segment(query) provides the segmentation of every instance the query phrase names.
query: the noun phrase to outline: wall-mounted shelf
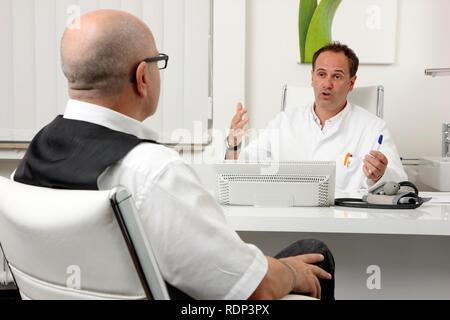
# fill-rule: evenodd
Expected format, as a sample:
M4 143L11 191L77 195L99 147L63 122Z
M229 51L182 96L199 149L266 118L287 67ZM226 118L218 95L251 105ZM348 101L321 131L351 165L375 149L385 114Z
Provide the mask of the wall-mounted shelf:
M425 75L428 76L436 77L437 76L450 76L450 68L433 68L429 69L425 69Z

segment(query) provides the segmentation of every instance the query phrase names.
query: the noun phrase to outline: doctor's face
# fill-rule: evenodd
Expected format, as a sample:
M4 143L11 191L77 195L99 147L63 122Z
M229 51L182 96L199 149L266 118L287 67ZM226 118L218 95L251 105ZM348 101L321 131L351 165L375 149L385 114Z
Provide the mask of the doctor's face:
M350 78L350 73L348 60L344 53L340 52L325 51L319 55L316 61L315 67L312 73L312 85L314 90L316 107L327 109L329 111L338 111L343 108L346 104L348 94L353 88L356 76Z

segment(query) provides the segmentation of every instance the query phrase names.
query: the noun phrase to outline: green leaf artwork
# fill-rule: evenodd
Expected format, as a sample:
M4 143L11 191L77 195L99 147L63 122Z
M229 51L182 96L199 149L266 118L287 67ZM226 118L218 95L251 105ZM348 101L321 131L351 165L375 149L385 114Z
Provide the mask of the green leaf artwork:
M342 0L321 0L318 5L317 0L300 0L299 9L299 16L298 25L299 35L300 57L301 63L311 63L314 53L319 49L332 41L331 34L332 24L336 11Z

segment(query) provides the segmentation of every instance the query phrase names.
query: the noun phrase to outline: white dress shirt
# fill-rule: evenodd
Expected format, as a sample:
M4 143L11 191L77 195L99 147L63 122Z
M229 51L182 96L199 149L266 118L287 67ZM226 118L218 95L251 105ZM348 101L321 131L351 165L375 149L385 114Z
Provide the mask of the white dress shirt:
M196 299L247 299L264 277L268 267L266 257L257 247L243 242L234 230L227 226L223 211L214 198L202 186L193 170L179 158L178 153L161 145L149 143L141 143L130 151L121 161L107 168L98 179L99 189L109 189L118 185L124 185L132 193L138 212L153 248L164 279L174 286ZM74 100L69 100L64 118L91 122L115 130L134 135L140 138L156 140L158 136L140 122L106 108Z
M347 103L346 107L338 114L325 122L322 128L312 105L288 109L284 112L280 112L257 137L241 150L239 160L252 161L262 160L285 161L336 161L336 192L352 193L361 191L373 185L373 182L366 177L362 169L364 156L377 149L379 135L383 133L383 140L379 149L387 158L389 163L383 176L378 182L407 180L407 176L403 168L395 145L384 121L360 107ZM352 156L349 166L344 166L345 155L350 152Z

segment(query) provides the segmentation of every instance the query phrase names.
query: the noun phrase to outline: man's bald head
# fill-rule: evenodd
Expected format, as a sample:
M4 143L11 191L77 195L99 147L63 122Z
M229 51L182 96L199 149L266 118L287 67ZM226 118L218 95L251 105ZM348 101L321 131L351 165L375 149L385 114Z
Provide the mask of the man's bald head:
M120 94L129 82L138 63L149 56L155 56L157 52L153 36L148 27L141 21L133 15L121 11L109 10L99 10L82 16L78 24L80 28L68 28L64 34L61 45L62 70L68 80L71 93L78 92L91 92L98 97L107 97Z

